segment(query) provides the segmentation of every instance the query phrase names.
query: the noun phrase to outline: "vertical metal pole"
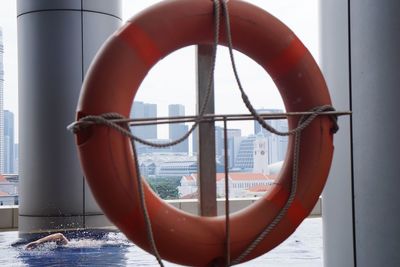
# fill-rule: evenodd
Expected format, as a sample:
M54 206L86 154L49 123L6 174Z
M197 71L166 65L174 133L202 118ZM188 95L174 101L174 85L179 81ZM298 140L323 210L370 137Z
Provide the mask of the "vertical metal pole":
M215 150L215 126L214 122L203 122L199 124L198 131L198 176L200 211L201 216L217 216L216 191L216 173ZM197 45L197 112L199 113L206 94L209 77L209 73L212 66L212 59L213 47L210 45ZM214 89L212 84L212 89L207 106L205 110L205 114L214 114Z
M230 220L229 213L230 215L229 200L229 180L228 159L228 144L227 123L227 119L228 118L224 117L224 160L225 182L225 212L226 218L225 222L226 228L226 242L225 246L226 252L226 265L230 267Z

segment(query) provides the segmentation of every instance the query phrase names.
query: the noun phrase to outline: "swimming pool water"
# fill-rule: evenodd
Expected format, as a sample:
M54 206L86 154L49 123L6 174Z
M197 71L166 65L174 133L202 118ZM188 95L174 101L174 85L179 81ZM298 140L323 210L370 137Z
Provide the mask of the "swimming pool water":
M128 241L122 233L108 233L99 239L91 238L72 238L69 244L64 247L58 247L53 243L49 243L36 250L30 251L24 250L24 245L13 245L18 239L18 232L0 232L0 266L109 266L158 266L155 258L142 250ZM322 218L309 218L302 223L293 235L278 247L266 254L252 261L239 265L244 267L251 266L259 267L263 266L292 267L322 267ZM165 262L165 266L179 266L171 263Z

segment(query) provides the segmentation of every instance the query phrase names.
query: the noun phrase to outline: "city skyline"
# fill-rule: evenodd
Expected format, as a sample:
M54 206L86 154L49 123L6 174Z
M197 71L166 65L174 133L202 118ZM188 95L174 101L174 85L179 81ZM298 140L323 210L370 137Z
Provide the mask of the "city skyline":
M165 125L166 124L157 125L157 129L153 128L145 128L149 126L135 126L134 134L135 134L139 137L149 139L165 139L174 140L181 136L190 129L187 126L185 131L179 128L175 128L176 125L187 125L192 123L172 123ZM130 116L132 119L147 118L164 117L164 115L159 113L159 104L155 103L148 103L141 101L134 101L131 111ZM248 120L252 123L252 128L249 132L245 131L243 135L243 129L239 128L228 127L228 136L230 131L235 132L239 131L242 136L254 135L261 132L266 136L270 136L274 135L265 129L255 120ZM173 103L168 105L168 117L184 116L188 116L185 112L186 106L183 104ZM278 120L266 120L267 123L279 131L283 132L288 130L286 119L280 119ZM259 114L266 113L283 113L285 110L274 108L275 109L255 108ZM223 127L216 125L219 123L215 121L216 140L222 138L223 134ZM223 144L222 143L216 146L217 154L221 154ZM180 135L173 134L174 131L180 131ZM160 131L161 127L165 131ZM149 129L147 130L141 130L143 129Z
M18 155L18 151L15 151L16 146L15 141L14 113L8 110L4 110L4 87L5 77L3 59L4 61L4 56L3 33L1 25L0 28L0 175L5 173L9 174L14 173L18 168L15 156Z
M195 85L196 81L195 68L195 50L193 46L180 50L162 60L149 73L137 94L136 101L156 103L158 108L158 116L168 116L168 106L177 102L185 105L185 115L195 115ZM2 47L4 68L2 75L3 97L4 101L1 110L8 110L14 113L14 143L18 144L18 115L17 44L16 1L3 1L0 5L0 25L3 29L2 39L4 40L4 47ZM318 11L318 5L316 0L308 1L304 3L292 3L289 9L287 0L276 3L268 3L258 0L250 0L250 2L272 13L294 30L318 60L319 55L318 46L318 23L316 23ZM251 100L256 108L283 108L283 103L272 81L260 67L247 57L239 53L235 53L241 77ZM231 74L228 55L226 48L219 48L215 77L215 109L216 114L241 113L248 113L241 101ZM142 1L123 0L123 20L125 21L143 9L157 2L156 0ZM240 129L243 135L248 135L253 132L254 122L249 121L245 122L228 122L229 129ZM158 132L157 138L164 139L169 139L169 130L167 125L156 127ZM1 134L0 147L4 149L4 134ZM3 150L0 154L2 158L0 162L4 164L5 154ZM310 16L300 15L297 9ZM216 129L222 125L216 122ZM229 102L224 101L229 98ZM183 133L186 129L181 129ZM4 122L4 118L0 120Z
M3 158L4 162L4 168L3 173L12 174L10 173L15 173L16 168L15 155L16 150L15 152L14 131L14 115L11 111L7 110L4 110L4 154Z
M195 91L187 88L194 88L195 80L195 63L194 48L190 47L176 52L159 63L149 74L138 93L136 100L147 102L151 101L158 103L161 116L168 116L168 104L173 103L176 98L187 106L186 115L194 115L195 105ZM281 20L293 30L305 44L318 62L319 56L319 26L318 21L319 5L318 0L298 1L275 1L249 0L249 2L266 10ZM18 143L18 79L17 71L18 67L17 52L17 28L16 1L0 1L0 27L3 26L4 43L6 52L4 58L5 77L4 92L4 108L13 112L15 116L15 139ZM249 93L251 99L258 108L283 108L282 102L272 82L262 69L258 67L255 63L242 55L236 53L239 70L246 89ZM238 94L232 77L226 49L219 49L216 78L216 113L229 113L246 112ZM153 0L143 1L123 0L122 16L125 21L147 7L159 1ZM247 132L253 127L251 122L244 127ZM232 101L228 105L224 100L228 98ZM233 122L232 128L237 128ZM225 88L220 88L222 83ZM260 92L262 97L257 97Z
M228 164L229 169L237 171L248 171L252 169L263 170L262 173L268 173L268 165L283 161L286 154L288 139L286 136L279 136L271 133L262 128L257 121L254 121L254 130L251 134L242 136L242 129L227 128L227 134L228 138L227 142ZM197 144L197 131L194 131L192 135L181 143L174 146L160 149L140 144L136 145L137 151L140 156L158 154L168 154L173 155L181 154L189 157L197 155L198 151ZM137 127L133 132L137 136L155 143L165 143L179 138L188 132L188 126L184 123L172 123L167 125L168 129L168 139L163 139L157 133L157 129L139 130L147 126ZM134 101L130 117L139 118L150 118L159 117L157 104L140 102ZM215 156L218 164L223 165L224 159L224 140L223 127L215 126ZM185 116L185 106L181 104L169 104L169 117ZM281 119L279 120L267 120L266 122L279 131L288 131L287 120ZM280 113L284 111L279 109L259 109L258 113ZM147 163L143 173L149 173ZM181 162L178 163L180 169Z

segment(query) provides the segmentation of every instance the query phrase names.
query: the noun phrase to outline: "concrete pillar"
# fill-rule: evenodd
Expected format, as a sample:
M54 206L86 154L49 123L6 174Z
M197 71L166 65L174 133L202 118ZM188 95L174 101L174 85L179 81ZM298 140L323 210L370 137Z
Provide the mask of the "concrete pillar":
M121 0L17 0L18 12L19 92L20 136L20 206L19 229L21 234L51 229L88 228L108 225L107 220L95 202L85 182L78 159L73 135L66 130L66 126L75 119L75 111L83 78L92 59L99 48L109 35L121 25Z
M399 226L400 222L398 191L400 187L398 156L400 149L400 124L397 117L400 95L399 85L400 53L399 16L400 2L395 0L321 0L322 38L322 67L332 95L334 104L337 109L353 109L352 118L340 118L341 131L335 136L335 155L328 183L323 196L324 262L325 267L342 266L360 266L364 267L383 266L400 266L400 230Z

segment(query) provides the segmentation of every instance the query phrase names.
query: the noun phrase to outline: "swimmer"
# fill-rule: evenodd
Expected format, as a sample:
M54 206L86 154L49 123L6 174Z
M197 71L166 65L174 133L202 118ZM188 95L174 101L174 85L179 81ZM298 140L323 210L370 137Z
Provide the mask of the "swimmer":
M69 241L63 234L59 233L55 233L42 238L32 242L26 245L25 249L27 250L31 250L34 249L40 245L51 242L55 242L58 245L64 245L68 244Z

